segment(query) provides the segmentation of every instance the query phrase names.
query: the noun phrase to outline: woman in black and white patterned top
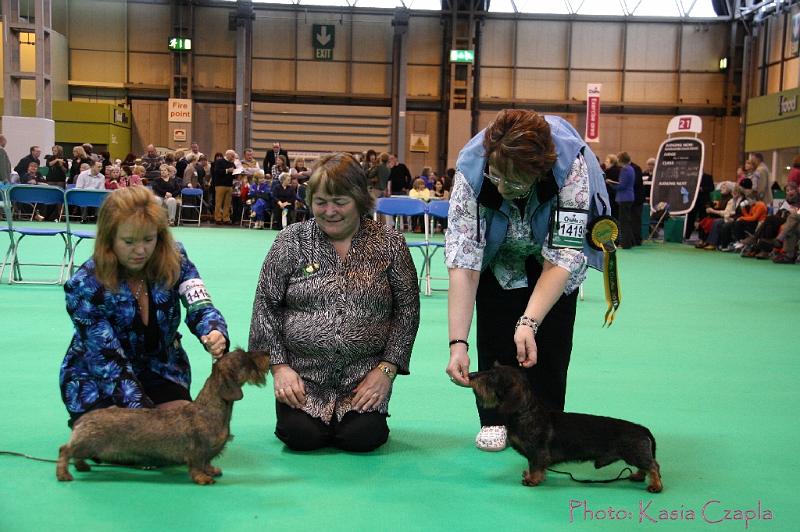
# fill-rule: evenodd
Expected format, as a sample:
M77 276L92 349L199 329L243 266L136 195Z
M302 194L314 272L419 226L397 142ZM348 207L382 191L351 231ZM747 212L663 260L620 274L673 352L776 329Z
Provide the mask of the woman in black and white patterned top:
M373 206L364 171L349 154L339 153L322 157L309 180L307 198L315 218L289 226L278 235L265 260L256 291L248 348L266 351L271 357L277 412L276 436L294 450L309 450L332 445L350 451L371 451L386 442L389 430L386 422L393 381L396 374L407 374L410 357L419 322L419 293L415 268L402 234L367 217Z

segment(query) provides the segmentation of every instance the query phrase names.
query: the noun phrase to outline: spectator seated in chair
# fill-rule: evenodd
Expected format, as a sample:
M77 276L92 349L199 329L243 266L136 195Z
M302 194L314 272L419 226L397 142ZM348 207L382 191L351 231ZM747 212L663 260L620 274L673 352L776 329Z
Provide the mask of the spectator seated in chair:
M791 214L795 214L800 206L800 193L798 193L798 187L793 183L788 183L786 189L786 197L776 213L772 215L768 215L762 224L759 225L754 235L752 244L747 252L743 252L743 256L749 257L753 257L764 260L769 258L774 249L780 250L782 243L777 238L783 226Z
M180 185L175 178L176 169L172 166L163 163L160 168L160 178L152 181L152 189L161 204L164 205L167 211L169 225L175 225L178 203L181 193L181 189Z
M702 248L716 249L716 242L712 243L707 242L712 231L715 223L733 214L733 198L731 185L727 182L720 184L720 191L721 195L719 199L713 202L711 206L706 207L705 211L707 216L698 222L698 230L700 241L694 246L699 249Z
M296 196L296 191L291 185L291 177L289 172L284 172L279 175L280 182L272 188L273 204L273 220L281 219L280 227L283 228L294 222L294 204Z
M256 181L249 189L249 196L247 202L250 207L250 217L254 219L254 223L251 227L255 229L260 229L264 228L265 214L272 208L271 195L271 186L263 170L259 170L254 173L253 177Z

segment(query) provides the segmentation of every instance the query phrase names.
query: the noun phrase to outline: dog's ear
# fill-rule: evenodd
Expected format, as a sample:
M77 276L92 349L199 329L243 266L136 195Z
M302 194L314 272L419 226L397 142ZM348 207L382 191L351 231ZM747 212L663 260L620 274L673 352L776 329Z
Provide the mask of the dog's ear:
M238 379L236 367L239 364L233 364L233 356L236 352L225 355L227 360L221 360L217 363L212 371L212 375L216 374L217 383L219 396L226 401L236 401L243 398L243 394Z
M220 382L219 394L222 399L230 402L239 400L243 398L242 390L235 378L235 376L224 376Z

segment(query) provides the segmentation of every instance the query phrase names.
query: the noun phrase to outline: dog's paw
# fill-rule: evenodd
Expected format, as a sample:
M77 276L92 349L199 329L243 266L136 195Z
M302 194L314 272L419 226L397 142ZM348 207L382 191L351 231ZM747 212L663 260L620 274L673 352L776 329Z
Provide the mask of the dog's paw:
M651 484L647 486L647 491L651 493L658 493L662 492L663 488L663 484L660 482L656 483L651 483Z
M58 471L56 476L59 481L72 481L74 480L72 475L67 471L62 472Z
M80 472L87 472L91 471L91 468L88 463L87 463L83 460L75 460L74 465L76 470Z
M192 472L191 477L193 481L197 484L202 485L210 485L215 483L215 481L212 477L207 474L203 472Z
M539 485L544 479L544 473L536 471L531 474L528 470L524 470L523 473L522 485L529 487L534 487Z
M222 471L220 468L212 466L207 466L205 470L206 474L212 477L217 477L222 476Z

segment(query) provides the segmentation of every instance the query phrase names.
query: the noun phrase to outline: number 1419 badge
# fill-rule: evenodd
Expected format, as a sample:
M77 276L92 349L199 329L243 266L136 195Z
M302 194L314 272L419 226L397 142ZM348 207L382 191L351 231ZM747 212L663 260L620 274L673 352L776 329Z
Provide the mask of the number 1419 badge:
M588 220L588 211L580 209L556 208L553 211L551 228L549 236L549 247L554 248L565 248L582 249L584 244L585 230Z

